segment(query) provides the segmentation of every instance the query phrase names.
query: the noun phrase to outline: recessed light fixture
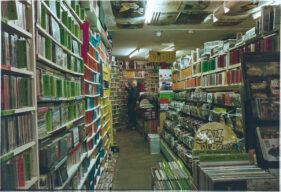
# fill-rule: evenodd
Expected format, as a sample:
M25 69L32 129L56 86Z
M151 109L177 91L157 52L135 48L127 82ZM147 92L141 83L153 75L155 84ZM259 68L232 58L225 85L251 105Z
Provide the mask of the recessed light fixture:
M151 22L153 15L154 10L155 12L155 6L157 2L157 0L148 0L146 1L147 5L146 3L145 16L145 23L147 24Z
M156 32L156 36L159 37L161 36L161 31L157 31L159 32Z
M214 16L216 15L213 14L213 22L217 22L218 20L218 18Z
M224 1L224 6L223 4L224 8L224 12L225 14L229 12L230 10L230 8L226 7L225 3L226 5L226 1Z
M139 53L139 49L135 49L134 51L129 54L129 58L131 58Z

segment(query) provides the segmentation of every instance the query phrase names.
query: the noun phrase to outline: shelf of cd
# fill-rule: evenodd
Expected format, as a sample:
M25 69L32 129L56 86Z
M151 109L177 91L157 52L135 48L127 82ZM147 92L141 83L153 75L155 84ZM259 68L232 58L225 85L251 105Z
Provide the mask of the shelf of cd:
M11 109L5 110L1 110L1 116L5 116L17 114L22 113L28 112L35 111L36 107L35 107L29 106L31 107L25 107L17 109Z
M52 131L48 132L45 136L38 138L39 140L46 139L46 138L51 136L61 131L66 128L66 129L70 128L73 124L74 123L77 121L82 120L80 119L84 118L84 115L81 116L66 123L62 125L58 128Z
M15 148L17 149L12 150L5 154L0 157L1 162L7 161L9 159L19 154L32 147L35 145L35 141L31 141L33 142L30 142L20 146L20 147Z
M97 74L101 74L100 73L96 71L91 68L86 64L84 64L85 67L91 71Z
M100 104L92 108L85 110L87 112L94 110L100 107Z
M84 81L90 84L97 85L101 84L99 83L90 81L86 79L84 79Z
M102 139L102 138L101 136L95 145L94 144L93 150L92 148L89 152L88 150L88 157L92 157L91 156L93 152L97 147L101 141Z
M105 123L104 122L103 128L107 125L110 120L109 118Z
M92 136L88 138L87 139L87 143L93 139L96 135L97 134L98 134L101 128L101 126L99 126L96 133L92 133Z
M1 18L1 25L2 29L0 30L4 31L8 31L16 34L25 38L27 38L31 39L32 38L32 34L24 29L14 24L10 23L7 22L9 21L5 20L7 19Z
M60 43L53 37L44 29L38 24L36 26L38 30L38 32L45 36L46 38L50 39L59 46L66 52L71 55L81 60L83 60L83 58L78 55L74 53L70 50Z
M13 67L11 66L1 65L1 69L3 72L1 73L13 73L23 75L27 75L32 77L34 73L35 72L24 69Z
M82 179L81 180L80 184L78 186L78 190L81 190L84 184L87 179L90 172L94 166L96 164L98 157L99 159L99 154L97 157L97 158L93 159L91 159L90 164L86 173Z
M61 187L55 188L55 190L63 190L65 187L70 181L78 170L78 169L86 157L87 155L86 151L80 158L80 161L77 163L71 166L70 170L66 172L68 172L68 178L65 182Z
M89 54L89 53L88 51L88 56L97 63L99 63L98 60L96 60L93 56Z
M74 100L78 101L85 98L85 96L78 96L65 98L61 97L50 97L44 96L40 96L38 97L37 98L37 102L43 103L46 102L55 102L70 101L74 101Z
M77 76L83 76L84 74L85 73L81 73L75 72L66 68L64 68L51 61L44 57L38 54L37 57L38 61L40 61L45 64L52 68L57 69L63 72L69 73Z
M82 24L83 22L80 18L68 3L69 1L67 3L67 0L63 0L64 4L67 6L71 13L74 17L80 26Z
M68 32L66 33L69 33L72 37L73 38L78 42L81 44L82 44L82 41L77 37L63 24L61 20L57 18L57 17L52 11L46 4L44 1L41 1L42 5L44 6L47 11L56 21L57 22Z
M19 190L26 190L31 188L38 180L38 178L36 177L32 177L31 180L25 181L25 186L23 187L19 187Z
M90 126L94 123L99 119L100 119L101 115L100 114L97 118L90 123L85 125L86 127Z
M109 131L111 127L109 126L106 131L103 135L102 138L106 137L105 136ZM105 144L105 146L106 146L106 145Z
M85 97L99 97L100 95L101 94L98 94L94 95L85 95Z

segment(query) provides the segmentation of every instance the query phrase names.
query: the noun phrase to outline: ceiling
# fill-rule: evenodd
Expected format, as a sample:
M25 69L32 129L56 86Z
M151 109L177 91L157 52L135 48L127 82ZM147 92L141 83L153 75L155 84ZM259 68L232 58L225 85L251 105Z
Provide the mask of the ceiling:
M149 50L175 50L178 56L186 55L197 48L203 48L204 42L216 40L235 38L237 32L243 32L255 26L255 22L250 14L251 10L258 5L257 1L239 1L235 0L229 1L203 1L195 0L191 1L171 0L152 0L154 4L150 8L147 4L151 3L151 0L146 1L102 1L105 14L105 23L109 32L111 32L113 39L113 47L112 54L118 58L129 59L128 55L136 49L140 49L139 54L130 59L137 60L145 60ZM151 13L151 18L150 23L145 23L145 14ZM224 7L229 7L230 11L226 14L224 12ZM213 13L218 20L214 22ZM150 11L146 13L147 5ZM155 34L161 32L161 37Z

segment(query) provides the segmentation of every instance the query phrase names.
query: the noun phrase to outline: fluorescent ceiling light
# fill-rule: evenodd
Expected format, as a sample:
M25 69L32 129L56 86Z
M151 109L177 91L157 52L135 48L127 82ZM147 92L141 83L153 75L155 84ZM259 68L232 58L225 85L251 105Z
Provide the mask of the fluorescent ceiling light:
M252 15L253 19L257 19L257 18L261 17L261 11L259 11L257 12Z
M213 13L213 22L217 22L218 21L218 17L217 19Z
M139 53L139 49L135 49L129 56L129 58L131 58Z
M230 10L230 9L224 6L224 13L228 13Z
M224 1L224 6L223 4L224 8L224 12L225 14L229 12L230 10L230 8L226 7L225 3L226 5L226 1Z
M205 23L211 19L212 15L211 14L209 15L205 18L203 22Z
M161 31L157 31L159 32L156 32L156 36L159 37L161 36Z
M145 23L147 24L151 22L153 15L154 10L155 12L155 8L157 1L158 0L147 0L147 2L145 12Z

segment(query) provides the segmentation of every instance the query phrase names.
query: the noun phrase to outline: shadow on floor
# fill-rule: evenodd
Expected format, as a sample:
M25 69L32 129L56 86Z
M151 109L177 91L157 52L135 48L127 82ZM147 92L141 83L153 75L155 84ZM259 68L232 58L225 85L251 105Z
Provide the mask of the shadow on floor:
M139 132L125 129L123 129L114 136L114 141L120 147L119 158L117 163L116 170L113 183L113 190L152 190L151 167L156 167L159 162L164 160L164 158L161 154L157 155L149 155L149 145L148 140L145 140L143 136Z

